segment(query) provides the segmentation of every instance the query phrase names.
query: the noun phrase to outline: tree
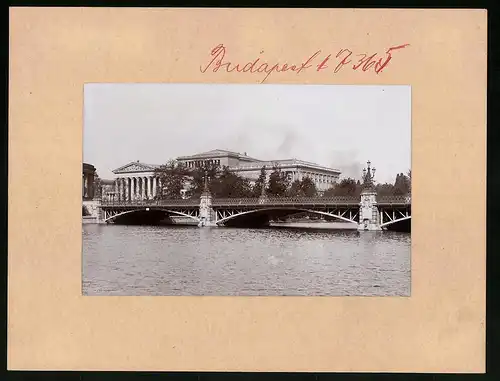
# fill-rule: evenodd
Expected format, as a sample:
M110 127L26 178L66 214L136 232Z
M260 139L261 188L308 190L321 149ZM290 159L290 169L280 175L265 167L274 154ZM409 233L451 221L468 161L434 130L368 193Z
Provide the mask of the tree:
M287 174L281 171L281 169L276 165L275 165L272 172L269 177L269 183L267 189L267 194L271 196L278 197L285 196L289 185L289 180Z
M301 180L295 180L291 185L288 191L288 196L293 197L315 197L317 194L317 189L315 183L308 177L306 177Z
M179 163L174 160L170 160L165 164L156 169L155 171L159 181L157 181L157 198L162 199L179 199L182 197L181 190L184 189L189 174L187 168L181 163Z
M258 178L255 182L252 189L252 196L254 197L258 197L260 196L262 192L262 188L264 185L266 181L266 168L267 167L263 166L260 171L260 174Z
M288 191L288 196L291 197L297 197L301 196L302 192L302 183L301 181L297 179L292 182Z
M409 194L411 194L411 170L412 169L408 170L407 174L408 182L409 190Z
M383 184L377 184L376 187L376 191L378 196L393 196L394 194L394 185L389 183L385 183Z
M410 193L410 178L402 173L401 173L396 176L396 179L394 185L394 195L406 195Z
M96 173L94 173L93 186L93 198L99 198L99 200L102 196L102 182L98 174Z
M302 180L301 189L304 197L315 197L317 194L317 189L315 183L309 177L306 177Z
M252 191L249 180L238 175L230 171L228 167L224 166L218 177L212 183L212 196L220 198L240 198L251 197Z
M192 169L189 173L191 177L191 188L189 194L191 198L196 198L200 197L204 190L205 184L205 177L208 177L207 181L209 190L211 191L216 187L216 183L220 173L220 166L214 163L210 163L206 162L202 166Z
M411 193L411 171L409 171L407 175L400 173L397 174L394 184L387 183L381 184L377 184L376 189L378 196L391 196L406 195Z
M335 185L332 190L328 190L328 191L324 193L328 193L328 196L340 196L359 197L362 189L362 185L360 184L359 180L357 181L351 178L347 178L340 181L340 183Z
M337 184L335 183L331 185L330 188L326 189L323 193L322 196L325 197L331 197L335 196L336 191L335 190L336 186L337 188Z

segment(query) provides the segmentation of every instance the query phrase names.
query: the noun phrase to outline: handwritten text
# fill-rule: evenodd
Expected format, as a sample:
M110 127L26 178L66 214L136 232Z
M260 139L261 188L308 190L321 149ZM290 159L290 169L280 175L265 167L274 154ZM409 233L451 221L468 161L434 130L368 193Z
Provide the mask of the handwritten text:
M300 62L266 62L261 56L265 51L261 51L259 56L247 62L241 63L233 63L226 58L227 50L223 44L219 44L211 50L208 62L200 66L200 70L203 74L210 70L215 73L219 71L246 73L262 73L263 77L260 83L264 83L273 73L293 72L297 74L307 71L313 70L317 72L326 70L330 70L333 73L337 73L345 67L350 68L353 70L366 72L371 71L378 74L386 68L393 57L391 54L410 45L406 44L389 47L381 56L377 53L369 54L364 53L356 54L352 51L348 49L341 49L335 54L332 53L326 54L319 50L307 56Z

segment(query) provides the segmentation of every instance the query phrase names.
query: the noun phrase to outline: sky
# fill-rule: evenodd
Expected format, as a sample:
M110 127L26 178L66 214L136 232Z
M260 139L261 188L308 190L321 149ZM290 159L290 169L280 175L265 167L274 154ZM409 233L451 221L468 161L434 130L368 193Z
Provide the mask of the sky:
M296 158L341 170L341 178L348 177L359 179L368 159L376 169L375 181L380 182L394 182L397 173L406 173L411 167L411 86L311 85L244 84L86 84L84 90L84 162L94 165L100 178L114 179L113 170L134 161L152 164L163 164L176 157L220 149L244 153L261 160L270 160Z

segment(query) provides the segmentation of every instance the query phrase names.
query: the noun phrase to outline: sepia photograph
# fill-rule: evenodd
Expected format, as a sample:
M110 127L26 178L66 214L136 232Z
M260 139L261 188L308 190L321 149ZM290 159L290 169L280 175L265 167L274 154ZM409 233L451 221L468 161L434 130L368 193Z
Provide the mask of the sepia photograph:
M138 84L89 83L84 86L83 165L82 176L82 294L88 296L396 296L411 296L411 86L397 85L167 84Z

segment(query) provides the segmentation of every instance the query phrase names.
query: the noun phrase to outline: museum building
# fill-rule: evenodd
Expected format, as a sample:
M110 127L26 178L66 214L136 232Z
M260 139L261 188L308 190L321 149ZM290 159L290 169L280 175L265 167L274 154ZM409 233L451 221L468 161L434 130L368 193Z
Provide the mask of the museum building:
M225 150L217 149L189 156L181 156L176 159L177 162L182 163L189 168L195 168L202 167L207 164L216 164L222 167L227 166L232 172L249 179L251 183L255 182L260 175L262 166L266 168L267 178L275 166L279 167L288 177L291 182L308 177L315 183L317 189L321 192L332 187L338 181L341 171L313 163L296 159L276 160L265 161L248 156L246 152L242 154ZM153 164L145 164L137 160L114 170L116 193L119 199L134 200L151 199L155 197L158 179L154 171L161 165Z

